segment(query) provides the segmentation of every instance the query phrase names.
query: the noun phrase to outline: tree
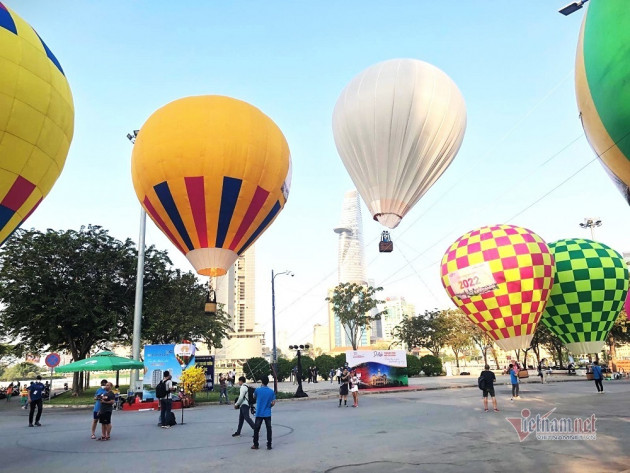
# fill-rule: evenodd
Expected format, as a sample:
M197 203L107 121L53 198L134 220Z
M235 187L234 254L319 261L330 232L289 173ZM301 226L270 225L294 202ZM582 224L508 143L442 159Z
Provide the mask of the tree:
M309 373L309 369L311 366L315 366L315 362L314 361L310 356L301 354L302 377L302 381L308 379L310 375ZM296 362L297 364L297 359Z
M419 359L420 367L424 374L428 376L439 375L442 373L442 363L438 356L430 355L425 355Z
M407 368L408 376L415 376L419 375L422 370L420 360L417 356L408 354L406 355L407 363Z
M449 324L452 328L447 337L447 342L454 354L457 368L460 368L459 361L460 355L470 348L473 343L471 331L471 324L464 313L460 310L446 310L446 316L449 320Z
M8 381L12 381L22 379L35 378L42 370L40 367L33 363L29 362L23 362L9 367L4 371L2 379Z
M557 356L557 363L563 369L563 352L565 348L564 342L543 323L542 322L538 324L535 334L533 338L536 338L537 343L545 347L552 354L555 360Z
M371 286L366 286L353 283L341 283L334 288L332 297L325 298L330 304L333 312L340 322L353 347L353 350L357 350L358 342L366 328L375 320L379 320L385 311L374 314L371 313L378 305L383 302L374 298L375 292L383 291L382 287L375 288Z
M267 379L271 372L271 367L269 363L265 358L259 357L254 357L247 360L243 367L243 371L246 378L254 381L258 381L266 377Z
M221 341L228 336L230 320L221 303L216 313L212 314L204 313L207 288L198 283L196 276L191 272L183 273L179 270L172 270L167 266L171 262L155 250L151 255L152 267L146 268L145 272L149 278L145 285L145 292L143 308L142 339L151 344L168 344L179 343L185 339L204 342L209 347L221 347Z
M345 353L341 353L334 356L335 368L342 368L345 366L346 360L346 355Z
M291 372L292 368L296 365L296 360L292 361L287 359L284 357L279 357L277 361L277 371L278 381L283 381L290 377Z
M625 310L622 310L615 321L608 336L608 346L609 344L611 362L613 371L617 371L616 362L616 348L623 344L630 343L630 321L628 321Z
M393 332L395 338L406 345L408 350L410 350L415 347L427 348L434 356L438 357L443 346L447 344L455 327L453 325L453 318L448 311L434 309L433 311L426 310L424 314L413 317L405 317L401 323L395 327Z
M324 380L329 380L330 369L336 369L335 360L331 355L323 354L316 357L314 361L315 365L318 369L318 372Z
M185 369L180 378L180 384L184 390L185 394L190 395L194 399L196 393L202 390L206 383L206 377L204 368L200 366L193 366Z
M75 361L84 359L92 349L126 336L133 327L129 322L133 309L136 271L136 250L132 240L118 241L99 226L90 225L79 230L55 231L50 229L45 233L34 230L20 230L4 244L0 257L0 300L4 306L0 315L0 328L7 336L19 341L16 348L35 352L47 350L68 350ZM76 372L73 387L75 394L82 390L81 379Z

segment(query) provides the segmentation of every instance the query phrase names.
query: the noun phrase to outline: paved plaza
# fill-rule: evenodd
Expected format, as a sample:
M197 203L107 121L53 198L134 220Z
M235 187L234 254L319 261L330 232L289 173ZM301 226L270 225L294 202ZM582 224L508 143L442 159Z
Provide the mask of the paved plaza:
M475 386L455 389L430 389L471 383L472 379L438 378L415 384L428 390L362 395L359 408L338 408L336 400L327 397L335 391L328 382L306 387L312 398L301 401L280 401L273 410L274 450L251 450L251 430L245 425L242 438L231 438L236 426L237 412L230 406L209 405L184 410L184 423L167 430L156 427L158 412L114 412L112 441L102 442L89 439L91 412L85 409L45 409L41 428L27 428L27 412L19 409L16 401L0 405L0 456L2 471L95 472L121 471L138 473L147 472L325 472L338 473L371 472L403 473L412 472L585 472L630 471L630 380L605 382L606 394L598 395L592 382L583 381L522 384L520 401L510 401L510 386L499 385L496 392L501 412L483 412L479 391ZM531 415L544 414L555 408L554 417L596 417L597 439L590 441L566 441L536 440L534 433L520 443L516 431L505 417L520 418L522 409L528 409ZM292 386L282 384L286 391ZM265 438L263 427L261 447Z

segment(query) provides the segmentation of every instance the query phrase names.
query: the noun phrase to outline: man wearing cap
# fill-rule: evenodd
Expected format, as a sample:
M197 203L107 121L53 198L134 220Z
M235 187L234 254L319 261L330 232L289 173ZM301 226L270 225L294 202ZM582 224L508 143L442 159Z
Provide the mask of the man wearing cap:
M39 374L36 378L37 381L30 385L28 389L28 400L30 404L29 423L29 427L37 426L41 426L40 421L43 406L43 402L42 398L43 396L44 386L41 382L41 377ZM36 405L38 410L36 415L35 424L33 424L33 420L34 412Z

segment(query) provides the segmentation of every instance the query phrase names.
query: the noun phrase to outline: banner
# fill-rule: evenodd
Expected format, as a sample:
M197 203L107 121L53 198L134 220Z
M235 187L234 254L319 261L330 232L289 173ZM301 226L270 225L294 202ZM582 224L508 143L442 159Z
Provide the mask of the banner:
M346 352L346 360L350 370L352 371L356 370L357 375L360 379L359 385L360 389L394 387L408 385L408 380L406 354L405 350L363 350L359 351L350 351Z
M208 356L196 356L195 360L195 364L204 368L206 379L206 383L202 391L212 391L214 386L214 374L215 370L214 355Z
M182 371L190 366L194 366L195 362L195 355L183 356L178 352L176 356L175 344L168 345L145 345L144 350L144 362L145 366L143 382L143 399L155 399L155 388L162 379L165 371L169 371L172 377L172 381L178 383L180 379Z

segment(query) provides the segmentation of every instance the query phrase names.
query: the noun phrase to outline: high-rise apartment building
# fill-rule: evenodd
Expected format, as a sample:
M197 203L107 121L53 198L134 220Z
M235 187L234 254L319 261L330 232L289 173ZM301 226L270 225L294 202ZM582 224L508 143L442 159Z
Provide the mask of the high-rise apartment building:
M415 306L409 303L402 297L388 297L383 304L379 306L379 311L387 310L387 313L381 316L382 328L383 333L382 338L387 341L391 341L394 339L393 335L394 327L401 323L405 316L411 317L415 315Z
M239 366L248 358L261 356L264 342L264 333L257 331L255 327L255 246L251 246L244 254L240 256L225 276L216 279L216 288L217 302L224 305L224 310L230 315L231 327L230 336L222 341L223 348L214 349L217 367L226 367Z
M338 283L354 283L363 285L367 284L362 233L361 209L358 192L354 189L345 193L340 221L333 231L339 235L338 246ZM332 310L332 306L329 302L328 306L329 320L329 336L331 349L337 347L348 347L352 345L344 328ZM370 327L366 327L359 341L359 346L365 346L370 344ZM329 298L332 294L331 288L328 293Z

